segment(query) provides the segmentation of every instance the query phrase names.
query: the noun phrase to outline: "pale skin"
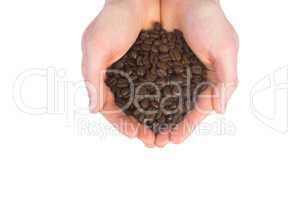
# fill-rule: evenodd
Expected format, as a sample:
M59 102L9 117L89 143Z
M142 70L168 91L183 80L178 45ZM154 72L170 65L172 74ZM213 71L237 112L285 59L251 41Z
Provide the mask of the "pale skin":
M101 112L105 117L109 121L119 129L119 131L130 138L138 138L148 147L163 147L171 142L177 144L182 143L191 133L193 128L198 124L213 110L219 113L224 113L226 108L227 103L238 83L237 70L238 37L232 26L226 18L217 0L154 0L150 1L132 0L111 0L106 2L104 8L88 27L84 34L82 42L83 56L83 62L82 67L83 75L87 85L90 101L90 111L94 113ZM114 103L113 95L103 82L105 79L105 69L124 55L137 38L139 32L143 29L150 28L153 22L161 22L164 28L170 31L176 28L182 31L187 42L194 52L209 68L209 79L212 83L208 89L201 95L199 96L196 108L187 115L182 123L174 130L166 131L156 137L151 131L140 124L132 118L125 115L120 110ZM108 110L119 111L112 113L107 113Z

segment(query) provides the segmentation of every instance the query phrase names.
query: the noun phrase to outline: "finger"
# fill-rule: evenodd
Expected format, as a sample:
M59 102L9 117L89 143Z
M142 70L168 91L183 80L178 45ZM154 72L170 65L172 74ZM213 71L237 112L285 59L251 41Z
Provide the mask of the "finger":
M155 145L155 136L153 132L149 129L144 126L143 125L139 132L138 137L144 144L146 147L153 148Z
M90 112L96 113L101 111L105 102L107 88L104 84L105 75L105 71L101 70L104 63L105 62L101 61L105 59L100 56L95 56L95 57L89 53L89 54L84 50L83 54L82 65L82 69L83 77L84 77L87 89L89 98L89 106Z
M155 145L159 147L163 147L167 145L170 141L169 137L170 135L171 134L167 131L160 133L155 137Z
M197 125L201 121L209 114L212 109L211 100L212 89L208 87L202 94L198 96L197 103L195 106L194 110L187 114L185 118L176 128L176 129L171 132L170 138L171 142L175 144L179 144L183 142L186 138L190 136L193 130Z
M221 56L216 58L215 66L214 66L216 70L216 77L217 81L214 87L213 96L213 106L214 110L218 113L224 113L226 109L227 104L229 100L237 86L238 82L237 73L237 55L236 51L230 51L230 52L222 54Z
M138 135L139 131L140 133L141 125L137 123L137 121L126 115L125 114L120 108L115 105L113 97L111 93L112 92L107 92L107 100L103 108L102 113L105 118L115 127L122 133L126 136L130 138L134 138Z

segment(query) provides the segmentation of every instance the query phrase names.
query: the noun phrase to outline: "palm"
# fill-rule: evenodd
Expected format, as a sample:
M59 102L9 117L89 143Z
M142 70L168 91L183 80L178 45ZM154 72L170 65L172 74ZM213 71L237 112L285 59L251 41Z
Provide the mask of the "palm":
M106 4L101 12L88 27L83 37L83 75L86 81L90 98L90 110L93 112L100 112L114 125L123 133L129 137L135 137L137 136L144 141L146 145L150 146L154 144L154 135L149 130L144 128L131 118L126 116L115 104L113 95L104 83L106 69L113 63L123 56L133 44L141 30L149 27L151 21L157 20L158 19L140 20L144 14L138 5L129 3L124 1Z
M209 70L208 78L212 84L200 97L196 109L189 113L185 119L180 125L178 129L171 133L171 140L175 143L180 143L190 134L192 129L213 109L218 112L223 112L225 104L236 86L237 77L236 76L236 62L238 46L238 38L233 28L227 20L219 5L212 1L197 1L199 0L182 1L177 4L168 0L162 2L162 18L163 24L167 29L172 30L175 28L182 31L187 42L198 57L208 66Z

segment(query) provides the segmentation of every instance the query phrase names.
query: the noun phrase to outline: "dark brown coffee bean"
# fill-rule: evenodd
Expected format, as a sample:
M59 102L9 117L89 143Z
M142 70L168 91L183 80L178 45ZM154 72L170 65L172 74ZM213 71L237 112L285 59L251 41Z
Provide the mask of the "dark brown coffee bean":
M163 44L167 44L168 43L168 39L167 38L163 38L162 41Z
M153 54L151 54L150 57L150 63L153 65L157 64L159 61L159 59L157 55Z
M195 65L191 67L192 74L202 75L200 74L202 74L202 70L201 66L197 65Z
M122 89L121 92L121 96L124 97L128 97L130 92L130 91L127 87L126 89Z
M166 77L167 76L167 72L166 69L161 68L160 67L157 71L158 76L161 77Z
M159 33L154 33L149 36L154 39L158 39L160 37Z
M168 65L167 64L163 62L160 62L157 64L159 68L166 69L168 68Z
M117 63L113 66L117 69L122 69L124 67L124 63L123 62L119 62Z
M131 57L134 59L136 59L138 55L136 51L132 51L131 53Z
M143 57L142 56L138 56L136 62L138 66L142 66L143 64Z
M141 123L143 123L145 118L145 115L143 114L139 114L137 117L138 121Z
M120 88L128 87L129 85L128 81L125 79L120 79L117 84L117 87Z
M141 48L145 51L150 51L151 49L151 45L145 44L145 43L141 45Z
M173 94L172 93L172 88L171 90L170 86L166 86L163 90L163 95L166 96Z
M181 55L179 51L175 49L174 48L173 52L175 60L176 61L180 61L181 59Z
M152 45L152 44L154 40L152 38L149 38L145 40L144 43L148 45ZM153 35L151 33L150 37Z
M176 66L175 65L174 70L176 74L180 74L184 72L184 68L181 66Z
M152 52L157 53L159 52L158 48L154 46L152 46L151 49Z
M150 65L151 64L149 60L149 56L144 56L142 61L143 63L143 65Z
M170 68L169 69L168 67L167 72L170 76L173 72L174 71Z
M137 70L137 74L139 77L143 77L145 75L146 71L147 70L143 67L139 67Z
M156 42L155 40L153 45L156 46L160 46L162 42L160 40L156 40Z
M169 50L168 46L164 45L161 45L159 48L160 52L165 53L167 53Z
M147 109L150 105L150 101L147 99L143 99L145 100L142 100L140 104L143 109Z
M149 33L145 32L142 32L140 35L140 39L143 40L144 40L150 37Z
M160 53L159 58L162 62L167 62L171 60L170 56L167 54L161 54Z

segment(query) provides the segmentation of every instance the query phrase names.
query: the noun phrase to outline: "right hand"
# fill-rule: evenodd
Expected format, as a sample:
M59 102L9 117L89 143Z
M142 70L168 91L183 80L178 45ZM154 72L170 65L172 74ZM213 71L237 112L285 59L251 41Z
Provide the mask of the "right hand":
M146 1L136 0L111 0L106 2L103 9L100 13L91 23L87 28L83 36L82 43L83 60L82 61L82 71L86 84L90 101L89 110L94 113L101 112L105 118L118 128L122 133L131 138L137 137L143 141L146 146L153 147L155 140L155 135L149 130L130 117L126 116L115 104L113 95L108 87L104 84L106 69L123 56L134 43L142 29L150 28L154 21L160 21L160 15L159 0ZM109 110L115 113L107 112Z

